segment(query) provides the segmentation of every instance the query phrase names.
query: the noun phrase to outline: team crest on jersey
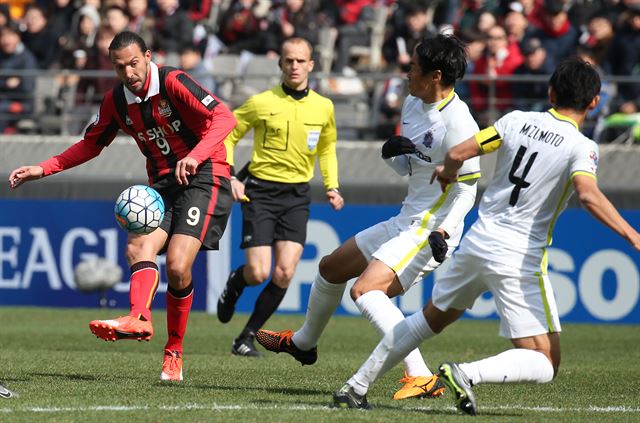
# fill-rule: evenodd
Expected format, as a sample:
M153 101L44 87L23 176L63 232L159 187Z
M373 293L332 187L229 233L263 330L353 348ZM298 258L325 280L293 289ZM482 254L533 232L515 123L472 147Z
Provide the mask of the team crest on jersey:
M168 101L164 99L159 100L158 108L158 112L161 116L166 118L170 116L172 113L172 111Z
M425 134L423 138L422 144L426 147L424 148L431 148L432 146L434 137L433 132L430 128Z
M125 115L125 124L128 126L132 126L133 124L133 123L129 116L127 115Z
M596 152L594 151L590 151L589 156L590 159L596 167L598 164L598 157Z

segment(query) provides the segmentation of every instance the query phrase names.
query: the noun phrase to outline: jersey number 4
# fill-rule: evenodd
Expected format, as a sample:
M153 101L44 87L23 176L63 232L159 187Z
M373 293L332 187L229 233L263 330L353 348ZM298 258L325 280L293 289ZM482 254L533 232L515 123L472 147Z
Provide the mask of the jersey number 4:
M521 176L514 175L520 166L527 149L526 147L520 146L513 163L509 175L509 181L515 185L511 193L509 204L514 207L518 200L521 190L530 186L530 183L525 180L525 179L531 168L537 156L537 152L533 153L529 158L522 172Z

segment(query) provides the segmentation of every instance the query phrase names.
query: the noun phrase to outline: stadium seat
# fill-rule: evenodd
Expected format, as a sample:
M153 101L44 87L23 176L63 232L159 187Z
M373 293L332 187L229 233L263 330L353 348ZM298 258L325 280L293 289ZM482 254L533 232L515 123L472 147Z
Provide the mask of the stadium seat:
M368 58L368 70L372 71L379 70L382 65L382 47L384 42L384 38L388 13L388 8L385 6L379 6L374 9L374 15L372 20L368 23L370 31L370 41L369 45L356 45L351 47L349 51L351 56L358 56Z

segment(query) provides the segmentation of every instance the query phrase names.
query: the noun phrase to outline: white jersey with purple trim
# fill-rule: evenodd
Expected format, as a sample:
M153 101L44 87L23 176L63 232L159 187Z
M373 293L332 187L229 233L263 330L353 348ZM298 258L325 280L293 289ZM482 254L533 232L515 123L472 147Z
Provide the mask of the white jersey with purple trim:
M545 112L528 112L514 111L501 118L493 125L477 134L476 139L482 151L486 153L499 148L495 176L485 192L480 204L478 220L472 225L463 243L470 247L467 251L486 259L529 271L546 273L546 247L551 245L553 228L558 216L566 207L568 199L573 192L572 178L577 175L595 176L598 162L598 145L579 132L577 124L573 120L551 109Z
M420 99L409 95L403 105L401 120L401 135L411 139L416 146L416 153L406 155L409 177L408 193L403 202L400 216L411 216L421 220L427 216L429 221L422 222L428 230L436 229L449 212L454 195L447 195L449 191L443 193L438 183L429 184L435 167L442 164L449 149L471 137L479 130L467 106L452 90L448 97L438 103L426 104ZM478 157L465 161L459 173L459 181L469 181L481 177ZM457 229L450 234L449 246L457 246L464 224L460 224Z

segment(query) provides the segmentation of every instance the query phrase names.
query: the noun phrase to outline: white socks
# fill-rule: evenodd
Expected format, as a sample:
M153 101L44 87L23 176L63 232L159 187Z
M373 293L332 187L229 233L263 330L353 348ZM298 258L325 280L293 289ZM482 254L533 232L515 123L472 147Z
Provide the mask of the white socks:
M362 315L370 321L382 337L405 318L402 312L383 291L376 290L367 292L358 298L355 303ZM421 355L419 349L413 349L404 359L405 366L408 374L411 376L431 376L432 372L428 368Z
M495 356L469 363L460 363L459 366L469 378L473 385L484 383L515 383L519 382L540 383L545 383L549 382L553 379L554 373L553 367L551 363L544 354L533 350L517 348L505 351Z
M386 372L397 364L413 350L424 340L428 339L436 335L428 325L421 309L393 327L383 338L366 361L360 368L356 374L351 377L347 383L354 388L355 392L360 395L364 395L368 390L369 385Z
M330 318L340 304L346 285L346 283L340 284L332 284L327 281L318 273L311 289L305 320L302 327L292 335L292 342L300 349L306 351L311 349L316 346L320 337Z

